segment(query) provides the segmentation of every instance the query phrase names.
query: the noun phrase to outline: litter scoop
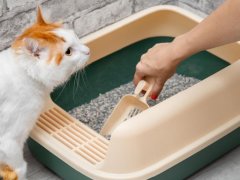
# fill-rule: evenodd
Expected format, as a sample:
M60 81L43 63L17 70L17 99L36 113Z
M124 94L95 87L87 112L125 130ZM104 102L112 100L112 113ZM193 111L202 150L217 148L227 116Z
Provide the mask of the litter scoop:
M149 81L141 80L136 87L133 95L129 94L122 97L114 109L112 113L109 117L105 122L100 132L101 135L106 136L110 136L112 132L119 124L140 113L146 109L150 107L147 103L147 99L152 89L153 85L153 83L148 83ZM145 93L143 96L141 93L144 89Z

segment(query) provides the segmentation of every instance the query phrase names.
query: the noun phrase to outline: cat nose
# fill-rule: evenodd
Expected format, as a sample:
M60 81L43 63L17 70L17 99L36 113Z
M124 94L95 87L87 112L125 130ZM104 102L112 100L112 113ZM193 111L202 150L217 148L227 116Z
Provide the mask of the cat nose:
M89 55L90 54L90 50L87 46L83 46L81 49L81 52L86 55Z

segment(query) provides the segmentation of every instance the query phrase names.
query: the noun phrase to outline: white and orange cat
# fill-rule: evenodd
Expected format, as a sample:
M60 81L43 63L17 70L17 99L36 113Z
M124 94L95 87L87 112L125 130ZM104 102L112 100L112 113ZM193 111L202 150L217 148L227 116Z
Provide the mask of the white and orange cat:
M23 146L45 103L46 99L54 88L64 82L76 71L84 67L89 57L89 48L83 45L73 31L68 29L63 28L61 24L57 23L47 23L43 18L40 8L38 8L37 19L36 23L28 28L14 41L9 49L0 52L0 179L9 180L13 179L26 180L26 163L23 157Z

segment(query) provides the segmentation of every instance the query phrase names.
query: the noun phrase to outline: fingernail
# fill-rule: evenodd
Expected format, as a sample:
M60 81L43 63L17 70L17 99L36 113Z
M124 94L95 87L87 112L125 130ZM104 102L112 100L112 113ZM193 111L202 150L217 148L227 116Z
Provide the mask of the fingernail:
M153 94L151 95L151 99L156 100L158 96Z

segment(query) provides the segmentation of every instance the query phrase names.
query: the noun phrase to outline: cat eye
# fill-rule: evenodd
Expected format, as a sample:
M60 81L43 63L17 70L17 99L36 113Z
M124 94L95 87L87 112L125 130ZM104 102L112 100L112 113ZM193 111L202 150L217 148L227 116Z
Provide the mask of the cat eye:
M65 54L68 56L71 56L72 54L72 48L70 47L66 50Z

